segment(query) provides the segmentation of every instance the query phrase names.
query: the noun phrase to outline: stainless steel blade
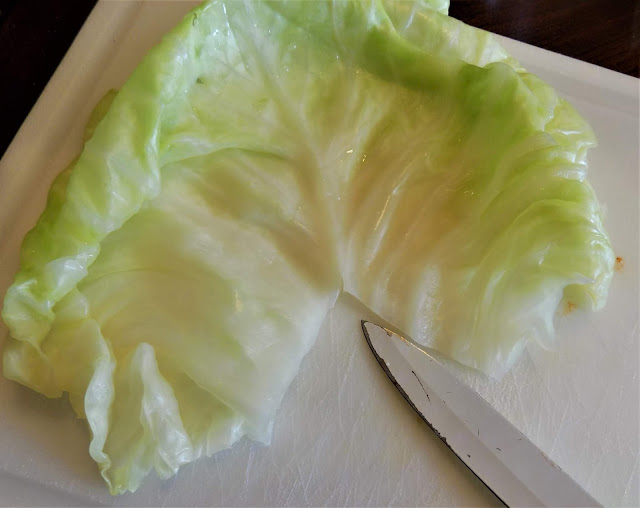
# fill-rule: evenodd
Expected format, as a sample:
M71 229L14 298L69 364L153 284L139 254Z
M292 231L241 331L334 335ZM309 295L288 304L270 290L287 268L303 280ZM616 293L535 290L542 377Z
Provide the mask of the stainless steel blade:
M417 344L373 323L363 321L362 326L365 337L379 363L391 380L409 403L440 438L484 484L488 486L507 506L547 506L551 507L570 506L601 506L591 496L528 439L472 389L460 381L425 349Z

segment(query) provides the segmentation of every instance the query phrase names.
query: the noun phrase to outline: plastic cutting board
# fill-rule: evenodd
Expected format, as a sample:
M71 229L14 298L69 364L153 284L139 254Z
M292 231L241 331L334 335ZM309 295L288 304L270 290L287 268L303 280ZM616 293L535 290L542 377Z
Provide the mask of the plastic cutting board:
M295 505L367 506L372 505L488 505L498 503L408 407L383 374L363 340L358 321L371 315L354 301L343 296L327 318L317 340L282 402L270 448L243 440L231 449L184 467L176 478L163 482L151 476L136 494L110 497L88 453L89 434L84 422L76 420L66 400L48 400L24 388L0 378L0 505ZM606 224L618 256L624 257L624 269L615 276L606 310L596 314L575 312L558 320L559 350L550 353L532 345L512 371L500 383L455 365L450 366L603 504L639 506L639 392L638 265L639 216L638 203L639 80L507 39L501 41L524 66L550 83L590 121L601 144L590 153L591 180L607 210ZM4 293L15 272L20 241L42 210L51 180L80 151L83 127L94 104L110 88L120 86L146 52L194 4L182 1L103 1L98 4L0 163L0 295ZM0 342L7 334L5 326L0 324Z

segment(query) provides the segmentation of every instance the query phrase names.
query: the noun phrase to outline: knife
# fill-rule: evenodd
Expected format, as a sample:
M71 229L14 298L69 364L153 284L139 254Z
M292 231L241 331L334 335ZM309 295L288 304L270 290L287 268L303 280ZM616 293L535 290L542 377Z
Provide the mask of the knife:
M370 322L361 321L364 335L375 357L389 378L407 401L434 432L481 481L507 506L546 506L550 507L571 506L589 507L601 505L507 420L494 409L477 393L459 380L426 349L411 340Z

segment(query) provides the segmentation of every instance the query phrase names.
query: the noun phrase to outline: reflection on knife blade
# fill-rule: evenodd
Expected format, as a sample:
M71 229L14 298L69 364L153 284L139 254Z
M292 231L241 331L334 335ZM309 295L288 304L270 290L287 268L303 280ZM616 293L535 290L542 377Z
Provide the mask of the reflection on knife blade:
M362 328L366 339L377 360L389 378L409 403L436 434L485 485L507 506L601 506L556 464L473 390L461 382L427 351L417 344L373 323L362 321Z

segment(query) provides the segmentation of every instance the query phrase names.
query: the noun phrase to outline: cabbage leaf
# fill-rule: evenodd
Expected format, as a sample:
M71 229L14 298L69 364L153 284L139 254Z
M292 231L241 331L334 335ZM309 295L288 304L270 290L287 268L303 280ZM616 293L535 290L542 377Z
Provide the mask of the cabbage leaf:
M82 154L53 183L45 211L22 245L19 271L4 300L3 316L11 333L4 352L4 375L52 398L67 393L76 413L87 419L92 435L90 450L113 494L136 489L152 468L164 479L176 473L180 465L230 446L244 435L268 443L276 409L341 289L349 292L412 337L490 375L501 375L511 366L529 340L552 348L554 314L563 301L597 309L605 303L614 262L594 191L586 180L586 152L596 141L587 123L545 83L525 71L491 36L447 16L445 1L243 2L213 0L194 10L148 54L120 91L108 95L96 109Z

